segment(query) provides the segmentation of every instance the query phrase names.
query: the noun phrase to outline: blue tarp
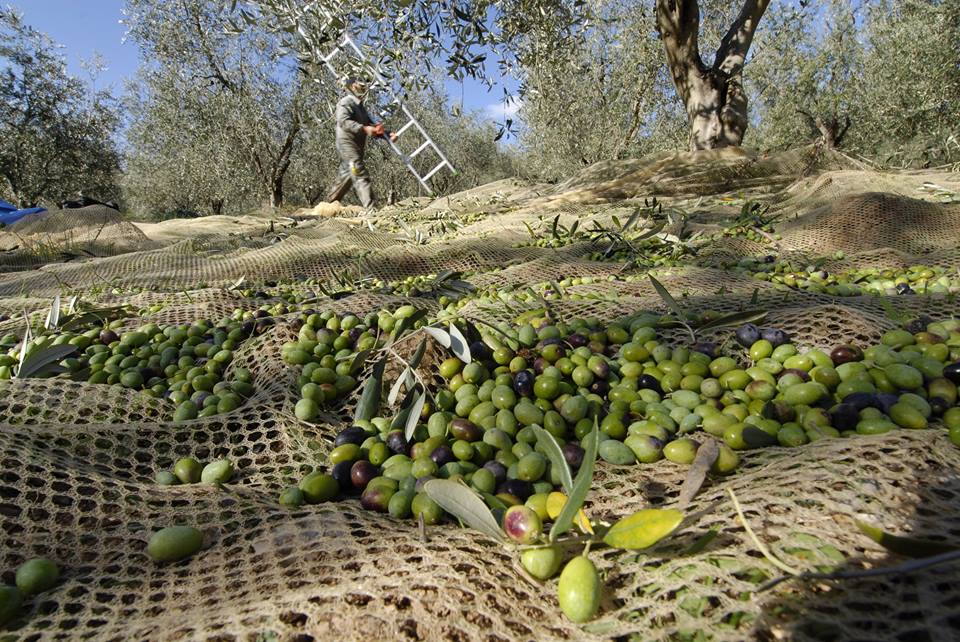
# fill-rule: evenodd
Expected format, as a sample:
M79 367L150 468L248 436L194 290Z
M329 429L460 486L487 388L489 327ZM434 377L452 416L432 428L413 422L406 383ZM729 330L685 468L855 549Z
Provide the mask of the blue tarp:
M29 215L46 211L46 208L38 207L34 208L18 209L10 203L0 199L0 223L7 225L12 224Z

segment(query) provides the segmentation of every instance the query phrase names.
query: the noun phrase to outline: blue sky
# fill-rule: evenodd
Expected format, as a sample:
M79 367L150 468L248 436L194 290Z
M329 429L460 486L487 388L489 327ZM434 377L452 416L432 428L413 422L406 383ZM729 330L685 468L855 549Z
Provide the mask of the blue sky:
M5 0L22 12L27 23L50 36L64 47L63 52L68 61L70 71L76 75L84 75L80 61L92 58L96 52L106 59L107 68L98 79L98 88L112 87L118 94L123 88L123 81L134 74L138 65L138 51L132 43L124 41L125 27L121 24L123 0ZM466 79L462 88L464 110L481 110L493 119L502 119L504 111L510 116L516 109L516 103L503 107L503 87L496 87L489 92L479 83ZM447 88L452 102L459 103L461 94L460 82L448 81Z

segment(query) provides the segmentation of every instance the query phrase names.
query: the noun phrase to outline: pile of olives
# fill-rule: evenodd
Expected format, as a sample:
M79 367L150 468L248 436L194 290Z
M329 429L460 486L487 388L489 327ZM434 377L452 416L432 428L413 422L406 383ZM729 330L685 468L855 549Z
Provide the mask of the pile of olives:
M745 325L735 332L744 353L732 356L718 354L716 343L671 348L657 338L654 315L640 315L627 324L591 325L584 321L515 327L516 350L491 333L470 347L475 359L467 365L452 356L438 365L438 373L446 382L433 391L433 410L427 405L410 441L386 417L358 423L338 433L325 470L309 474L296 489L285 490L284 504L326 501L341 495L359 494L363 507L401 517L422 515L427 524L439 521L444 514L422 491L422 484L431 478L461 479L482 495L492 509L504 512L512 505L538 506L559 486L559 477L538 444L533 427L542 427L556 438L571 469L577 470L585 453L582 442L597 421L600 431L599 457L612 465L652 464L663 459L682 465L690 464L705 437L720 441L720 454L712 468L718 475L732 472L739 465L741 451L770 446L796 447L820 439L880 433L899 428L918 429L941 417L954 441L960 443L960 407L956 407L960 367L960 321L932 323L914 333L898 329L885 334L882 343L864 350L842 344L829 353L818 350L799 351L782 330Z
M798 266L788 261L775 262L749 257L738 262L738 268L742 271L749 271L756 279L770 282L785 290L792 289L837 296L857 296L872 294L892 296L918 294L944 294L960 292L960 280L957 275L941 267L916 265L907 268L887 269L869 268L851 269L838 272L831 272L813 265Z
M219 325L202 320L190 325L173 325L162 327L151 323L134 330L119 332L113 328L93 328L80 332L52 332L32 339L27 355L48 347L66 344L76 347L75 353L59 362L73 380L97 384L116 385L139 391L149 396L167 398L177 405L173 420L180 421L229 412L237 408L253 393L252 376L245 368L235 368L231 381L224 380L224 373L232 360L236 349L253 333L258 331L258 325L251 321L242 323L226 320ZM0 379L10 379L19 356L18 350L14 347L0 358Z
M309 422L316 420L322 408L333 406L356 388L355 370L364 364L355 362L358 353L382 347L388 333L392 332L401 320L412 316L417 310L412 306L402 306L392 313L386 310L368 314L363 320L352 314L338 315L332 311L317 312L313 310L305 310L299 318L293 320L293 327L298 329L298 340L285 343L281 351L283 360L289 364L303 367L298 378L300 397L294 409L298 419Z

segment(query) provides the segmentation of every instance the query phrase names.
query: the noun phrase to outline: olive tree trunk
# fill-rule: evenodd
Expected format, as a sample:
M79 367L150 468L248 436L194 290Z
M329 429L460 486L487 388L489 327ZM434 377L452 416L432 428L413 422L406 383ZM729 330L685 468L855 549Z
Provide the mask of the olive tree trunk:
M741 145L748 123L747 98L742 85L742 74L745 59L758 23L769 4L769 0L746 0L737 18L721 41L713 64L709 67L703 63L699 50L698 39L700 18L698 0L656 0L657 26L664 45L668 67L679 95L684 104L690 126L689 144L692 151Z

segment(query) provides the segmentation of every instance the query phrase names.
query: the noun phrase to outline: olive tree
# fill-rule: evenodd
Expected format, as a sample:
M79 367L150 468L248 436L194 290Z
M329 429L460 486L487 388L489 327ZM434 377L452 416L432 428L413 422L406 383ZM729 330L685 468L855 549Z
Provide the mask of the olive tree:
M782 148L813 140L825 147L839 147L885 164L908 165L939 164L960 161L957 133L960 129L960 74L957 67L960 52L960 4L922 0L830 0L821 4L781 3L769 15L767 28L757 35L748 83L759 123L752 129L748 144L763 148Z
M136 113L147 120L138 123L143 131L160 125L172 137L195 136L194 142L199 149L215 143L221 155L235 156L228 161L230 177L236 175L233 169L242 161L248 165L262 199L274 208L283 204L285 179L301 136L305 120L317 107L319 85L301 73L299 63L280 48L277 37L264 28L252 28L239 32L229 30L230 6L221 0L128 0L125 12L130 35L139 46L145 62L141 77L147 98L158 103L155 109L143 109ZM166 158L167 163L176 164L179 157L177 153ZM202 162L196 169L203 172Z
M22 207L56 203L79 192L102 199L115 198L113 191L115 178L119 168L119 154L114 137L119 125L119 113L114 100L107 91L94 91L89 83L70 75L56 43L23 22L22 17L10 8L0 8L0 100L4 108L0 114L0 168L5 196Z
M697 0L656 0L657 24L664 46L668 66L678 93L685 106L690 125L689 141L691 150L709 149L741 145L748 125L748 98L743 86L743 70L755 31L771 0L745 0L738 15L722 39L711 64L706 64L702 59L699 45L700 23L700 8Z
M522 70L519 140L525 153L525 165L535 169L540 177L556 181L600 160L634 157L682 145L686 132L686 117L681 105L674 99L671 79L663 62L662 45L651 25L652 12L630 0L596 1L590 6L596 19L594 28L568 40L550 54L527 62Z
M246 154L236 149L236 141L224 123L236 117L231 99L224 95L181 92L177 76L142 69L128 90L125 102L128 118L126 163L122 182L126 203L140 216L153 216L179 210L185 210L203 214L227 214L256 208L261 192L258 179ZM198 100L204 101L202 106L188 104Z

